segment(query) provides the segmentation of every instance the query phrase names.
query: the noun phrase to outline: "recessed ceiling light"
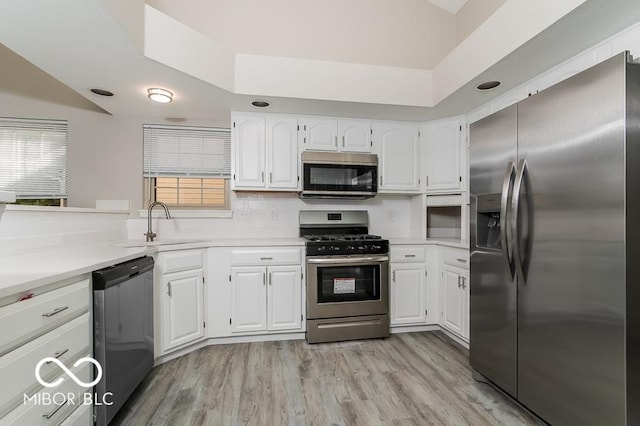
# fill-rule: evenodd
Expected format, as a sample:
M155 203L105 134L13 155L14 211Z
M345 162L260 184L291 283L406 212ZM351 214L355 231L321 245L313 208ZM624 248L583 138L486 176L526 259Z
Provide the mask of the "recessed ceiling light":
M261 108L268 107L270 104L268 102L261 100L256 100L251 103L253 106Z
M168 103L172 101L173 93L168 90L160 88L148 88L148 97L152 100L156 102L163 103Z
M104 89L96 88L91 88L90 91L95 94L102 96L109 97L114 96L114 93L110 91Z
M498 81L488 81L483 83L482 83L477 86L477 89L480 90L484 91L485 90L489 90L499 86L501 83Z

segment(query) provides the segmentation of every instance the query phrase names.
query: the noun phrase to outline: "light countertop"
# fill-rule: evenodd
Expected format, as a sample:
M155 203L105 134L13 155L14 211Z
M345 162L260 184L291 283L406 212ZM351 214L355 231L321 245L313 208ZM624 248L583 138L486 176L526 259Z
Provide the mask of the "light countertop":
M49 284L83 274L148 254L147 249L143 247L127 248L102 244L98 245L38 252L29 255L13 256L0 258L0 298L28 291Z
M455 238L403 238L405 237L398 238L394 238L389 238L390 244L395 245L437 245L465 249L469 249L469 240L462 240Z
M25 292L50 284L143 256L165 251L214 247L304 246L304 241L300 238L228 238L226 239L202 240L168 239L164 241L160 240L148 245L142 240L132 240L104 243L96 245L67 248L58 250L40 251L28 255L12 256L0 258L0 299L13 295L20 295Z
M165 251L214 247L248 247L305 246L302 238L290 237L292 238L218 238L209 240L201 239L167 239L148 244L140 240L129 240L55 250L36 252L28 255L14 256L0 258L0 299L13 295L19 295L30 290L97 270L109 266L143 256ZM389 238L391 244L424 245L439 245L464 249L468 248L468 242L457 239L433 238L426 239L416 238Z

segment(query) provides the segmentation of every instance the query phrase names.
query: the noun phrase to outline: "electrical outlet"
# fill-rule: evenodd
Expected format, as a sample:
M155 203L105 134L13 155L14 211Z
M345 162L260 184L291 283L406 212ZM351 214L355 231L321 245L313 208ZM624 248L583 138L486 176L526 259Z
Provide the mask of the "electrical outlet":
M270 216L273 221L276 221L278 218L278 210L276 209L271 209L270 212Z

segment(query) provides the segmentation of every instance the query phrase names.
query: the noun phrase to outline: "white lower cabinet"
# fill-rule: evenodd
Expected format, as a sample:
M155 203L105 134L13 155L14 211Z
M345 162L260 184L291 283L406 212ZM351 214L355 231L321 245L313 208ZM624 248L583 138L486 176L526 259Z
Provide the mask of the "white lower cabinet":
M266 268L262 267L232 267L231 282L232 291L231 306L232 310L230 323L232 332L264 331L267 330L267 313Z
M424 263L391 264L391 303L390 310L391 316L390 321L391 325L420 324L425 323L427 312L426 312L425 289L425 275L426 271Z
M92 422L92 403L84 404L82 394L87 390L68 378L67 374L55 363L44 363L38 369L39 377L47 383L59 383L52 387L46 387L35 378L34 369L45 357L54 358L79 379L87 383L92 381L93 371L91 364L84 362L74 365L79 359L93 355L91 340L92 330L89 308L91 300L91 281L88 274L49 285L53 290L36 289L30 297L24 299L25 293L13 295L15 302L0 306L0 425L42 425L61 424L67 418L72 420L63 424L89 426Z
M437 296L437 284L428 276L433 267L431 247L416 245L396 245L392 244L390 250L390 322L392 326L406 326L436 324Z
M156 262L159 270L159 283L156 287L160 300L160 330L156 331L156 336L160 336L160 353L162 354L189 343L193 343L204 338L205 323L204 318L204 292L205 284L202 249L160 253Z
M300 330L302 326L302 277L301 266L297 265L290 266L244 266L231 268L231 281L232 293L230 325L233 333L268 331Z
M459 250L459 255L456 257L457 250L453 249L443 248L441 254L442 261L440 266L441 313L440 325L447 330L461 337L463 340L468 341L469 337L469 271L459 264L467 264L465 256L469 255L463 250ZM449 262L448 258L454 259Z
M163 298L164 328L164 349L167 350L199 339L204 337L203 304L203 290L204 282L202 269L175 273L163 276L163 288L167 291Z
M268 268L268 290L267 294L268 306L268 329L271 331L284 330L293 330L302 328L302 280L301 267L295 266L276 266Z

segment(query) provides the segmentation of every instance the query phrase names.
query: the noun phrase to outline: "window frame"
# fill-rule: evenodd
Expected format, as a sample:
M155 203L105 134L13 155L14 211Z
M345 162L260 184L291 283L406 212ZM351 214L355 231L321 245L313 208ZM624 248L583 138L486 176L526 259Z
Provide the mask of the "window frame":
M224 181L224 205L200 204L188 204L172 203L161 200L169 207L173 209L198 210L229 210L230 208L229 190L230 186L230 179L221 177L217 178L208 177L199 179L219 179ZM144 201L144 207L147 208L153 202L158 201L156 191L157 187L155 183L156 179L162 176L158 176L156 177L143 177ZM192 176L168 176L168 177L177 179L184 178L195 178Z
M190 179L219 179L224 181L224 205L202 204L180 204L178 198L177 203L165 203L173 209L184 210L194 212L198 210L205 211L230 211L230 188L232 155L231 150L231 129L227 128L204 126L188 126L157 124L143 124L143 205L146 209L153 202L157 201L157 178ZM209 136L221 141L225 153L229 157L225 156L222 165L218 165L215 173L207 173L204 169L185 172L175 172L171 170L161 170L156 167L161 167L154 158L154 150L158 150L160 146L152 146L155 138L167 137L168 139L192 137L199 132L203 132L203 138ZM145 151L149 145L151 150L149 154ZM201 184L200 191L201 197L204 189ZM224 138L215 138L224 133ZM178 155L184 152L179 147ZM153 135L154 130L160 135ZM177 187L179 192L179 180Z
M8 158L15 159L16 154L27 166L44 167L52 167L53 171L45 169L44 175L38 173L34 179L25 179L26 185L6 186L0 189L15 194L15 205L58 207L66 207L68 198L69 176L68 169L69 125L68 120L15 117L9 117L1 116L0 121L0 132L25 132L24 138L16 137L0 138L0 152L7 148L12 154ZM29 152L33 153L34 147L29 145L38 142L34 139L27 137L27 132L40 132L40 157L29 156ZM47 158L43 156L44 152L58 154L60 158ZM11 178L20 179L20 175L6 174ZM34 188L40 189L35 193ZM2 147L6 143L8 147ZM15 170L10 167L8 170ZM51 189L57 186L56 190ZM47 189L53 191L43 191Z

